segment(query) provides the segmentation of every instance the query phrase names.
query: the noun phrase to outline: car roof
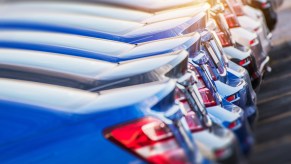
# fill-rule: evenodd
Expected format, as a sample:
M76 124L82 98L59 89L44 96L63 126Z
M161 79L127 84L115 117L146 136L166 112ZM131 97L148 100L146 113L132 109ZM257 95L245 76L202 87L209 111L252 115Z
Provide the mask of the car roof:
M138 44L130 44L114 41L102 39L83 36L67 34L24 30L0 30L0 47L5 48L11 48L24 49L66 54L66 55L77 56L101 60L118 63L118 62L151 56L167 53L173 52L174 51L188 49L199 40L199 33L194 33L187 35L171 38L164 39Z
M196 15L200 14L205 11L210 7L208 3L204 2L190 4L186 6L170 9L153 12L149 12L143 11L127 8L125 8L118 6L99 4L91 4L76 2L53 2L43 1L41 2L36 2L12 3L3 4L0 8L0 13L5 13L6 16L18 14L24 13L29 14L33 14L29 12L32 11L40 13L49 11L51 12L69 12L70 14L75 13L110 18L148 24L156 22L184 17L192 17Z
M118 63L114 63L86 58L38 51L0 48L0 77L33 81L87 90L96 91L113 88L152 82L156 81L160 81L167 77L174 78L178 78L184 74L187 69L188 53L187 51L180 50L170 53L149 57Z
M116 108L121 108L127 106L142 104L145 105L147 101L147 99L152 99L153 97L157 100L152 103L147 103L152 105L162 99L166 95L173 90L175 83L174 81L167 81L152 83L145 85L135 86L124 88L105 91L98 94L81 90L58 86L26 81L0 78L0 102L4 101L9 103L24 104L28 106L37 106L46 108L53 111L57 111L66 113L85 114L99 112L103 110L110 110Z

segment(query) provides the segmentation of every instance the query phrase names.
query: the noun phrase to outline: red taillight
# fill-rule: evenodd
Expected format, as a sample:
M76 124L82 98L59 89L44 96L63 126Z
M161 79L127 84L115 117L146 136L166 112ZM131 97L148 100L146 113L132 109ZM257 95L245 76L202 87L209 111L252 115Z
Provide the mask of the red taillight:
M217 159L221 159L225 158L231 154L231 149L225 148L221 149L219 149L215 151L215 155Z
M230 95L232 96L229 96L225 99L230 102L231 102L236 99L236 96L234 95Z
M252 46L256 41L256 39L252 39L254 40L249 41L250 46Z
M240 66L244 66L250 61L248 60L250 59L246 58L244 59L240 61L239 60L239 64Z
M200 89L199 90L200 94L201 94L203 101L206 107L209 107L217 105L215 100L213 96L208 88L202 88Z
M109 139L116 143L116 142L121 145L129 151L139 156L145 160L150 163L160 163L165 164L167 163L174 164L178 163L183 164L187 163L187 160L183 150L179 146L176 141L172 136L172 134L166 124L154 118L150 117L146 117L141 119L106 130L105 136Z
M263 9L268 7L269 3L268 5L268 2L263 2L261 5Z
M197 79L198 79L197 86L198 88L202 88L206 87L206 86L201 76L198 76Z
M236 127L237 125L237 121L233 121L235 122L231 122L228 127L230 129L232 129Z
M187 100L185 95L178 89L176 89L175 92L175 98L178 102L181 108L181 110L185 112L186 114L185 118L186 118L187 123L191 131L194 132L198 131L203 130L203 127L198 118L196 114L196 113L193 112L190 105Z
M195 132L203 130L203 127L195 113L193 111L189 111L191 112L188 112L185 118L186 118L187 123L189 127L192 132Z
M197 76L198 81L197 83L197 87L199 90L199 92L203 100L204 105L207 107L209 107L217 105L217 104L212 94L208 88L206 88L206 85L204 81L200 75L199 76L198 72L195 67L189 64L189 68L193 71L194 71ZM208 65L207 69L208 68L212 76L212 79L216 80L216 78L213 73L210 67Z
M240 27L240 25L235 15L230 13L228 14L224 14L225 17L227 21L229 27L232 28Z
M230 38L228 38L228 36L223 32L217 32L217 35L223 47L233 46L232 45L232 44L230 40Z

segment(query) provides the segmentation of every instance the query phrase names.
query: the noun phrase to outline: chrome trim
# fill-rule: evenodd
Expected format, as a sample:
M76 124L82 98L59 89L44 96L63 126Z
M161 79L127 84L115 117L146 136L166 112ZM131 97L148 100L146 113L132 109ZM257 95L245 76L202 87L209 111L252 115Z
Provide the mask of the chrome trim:
M178 144L182 147L185 152L187 157L188 157L189 162L194 164L195 163L196 153L197 148L195 143L191 132L189 128L185 118L181 110L178 105L176 105L174 106L166 112L164 114L165 117L171 121L166 121L167 126L169 127L176 139Z
M198 114L199 121L200 120L203 124L204 126L209 127L213 124L211 124L207 123L210 121L207 119L207 112L202 98L196 85L198 81L195 75L193 72L189 72L179 79L178 80L176 85L178 89L184 93L192 110L196 113Z
M259 70L261 73L263 71L266 65L269 61L270 59L268 55L265 60L261 63Z

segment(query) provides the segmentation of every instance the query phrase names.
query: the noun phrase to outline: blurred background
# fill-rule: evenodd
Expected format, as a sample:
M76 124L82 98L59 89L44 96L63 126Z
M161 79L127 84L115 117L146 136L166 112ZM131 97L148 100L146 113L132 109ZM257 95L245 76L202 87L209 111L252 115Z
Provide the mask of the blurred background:
M291 156L288 154L291 150L291 87L291 56L289 56L291 52L291 31L290 33L291 25L291 0L285 0L282 5L282 6L277 9L278 17L278 23L276 28L273 33L273 38L272 42L274 46L270 54L271 62L272 72L266 76L258 96L258 106L260 114L255 133L256 135L256 146L251 157L251 163L287 163L291 161Z

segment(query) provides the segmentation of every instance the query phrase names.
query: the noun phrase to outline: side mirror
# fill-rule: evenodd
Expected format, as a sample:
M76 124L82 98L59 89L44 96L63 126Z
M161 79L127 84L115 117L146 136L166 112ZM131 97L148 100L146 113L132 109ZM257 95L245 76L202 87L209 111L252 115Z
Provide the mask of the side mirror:
M200 52L195 53L194 58L193 56L192 60L195 64L200 65L206 64L209 60L208 56L206 54L203 50L198 51Z

